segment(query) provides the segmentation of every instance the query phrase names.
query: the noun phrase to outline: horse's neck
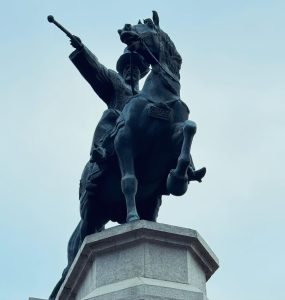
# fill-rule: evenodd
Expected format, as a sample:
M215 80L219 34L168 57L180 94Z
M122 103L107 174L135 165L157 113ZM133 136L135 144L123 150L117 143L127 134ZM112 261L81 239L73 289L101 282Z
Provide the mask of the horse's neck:
M142 89L142 93L146 94L149 97L154 101L161 102L176 100L180 99L180 86L179 82L170 77L165 71L161 70L159 66L157 65L153 67L151 72L147 78Z

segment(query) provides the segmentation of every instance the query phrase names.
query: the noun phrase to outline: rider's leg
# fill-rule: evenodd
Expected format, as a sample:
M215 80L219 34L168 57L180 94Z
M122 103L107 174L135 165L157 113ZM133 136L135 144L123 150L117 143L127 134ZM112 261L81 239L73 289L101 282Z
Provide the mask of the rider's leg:
M121 172L122 176L121 181L121 188L126 200L127 212L127 217L126 221L128 222L138 220L139 218L136 207L135 198L137 190L137 180L135 174L134 167L133 154L131 140L131 133L126 125L120 129L116 136L114 143L115 149L119 162Z

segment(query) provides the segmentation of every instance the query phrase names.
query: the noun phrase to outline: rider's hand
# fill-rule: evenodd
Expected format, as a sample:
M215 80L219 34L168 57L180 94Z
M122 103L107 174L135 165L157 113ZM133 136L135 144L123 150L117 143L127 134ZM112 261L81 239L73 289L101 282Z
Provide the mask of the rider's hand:
M70 44L76 49L79 50L83 48L83 43L82 43L80 38L74 35L73 34L73 39L70 40Z

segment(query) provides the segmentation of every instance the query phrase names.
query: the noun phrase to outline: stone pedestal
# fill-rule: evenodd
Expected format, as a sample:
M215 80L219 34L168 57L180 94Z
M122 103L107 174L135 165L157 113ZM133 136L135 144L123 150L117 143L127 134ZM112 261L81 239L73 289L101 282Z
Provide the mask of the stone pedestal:
M140 221L115 227L87 237L84 242L57 296L57 300L175 300L206 300L206 282L218 267L218 259L196 231L188 229L146 221Z

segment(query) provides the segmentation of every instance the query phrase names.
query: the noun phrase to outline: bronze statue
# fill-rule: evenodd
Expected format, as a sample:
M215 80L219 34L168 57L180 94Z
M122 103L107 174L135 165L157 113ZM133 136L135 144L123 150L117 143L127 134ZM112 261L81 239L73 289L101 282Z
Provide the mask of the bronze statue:
M180 77L179 73L182 60L174 44L166 33L160 29L158 14L153 11L153 19L147 19L135 25L126 24L123 29L118 31L122 42L127 45L127 49L117 64L117 69L121 75L111 70L106 69L78 38L72 35L49 15L48 20L54 23L70 37L71 43L76 49L70 56L72 61L97 94L108 106L101 119L95 131L91 149L90 158L82 174L80 185L80 206L81 220L70 239L68 247L68 265L49 299L54 299L81 244L86 235L103 230L106 223L110 220L120 223L131 222L141 219L156 221L162 195L181 195L186 192L189 182L194 180L201 181L205 174L206 169L195 170L190 153L191 143L196 130L196 124L192 121L188 120L189 110L185 103L180 99ZM139 78L147 74L149 63L152 67L141 92L138 88Z

